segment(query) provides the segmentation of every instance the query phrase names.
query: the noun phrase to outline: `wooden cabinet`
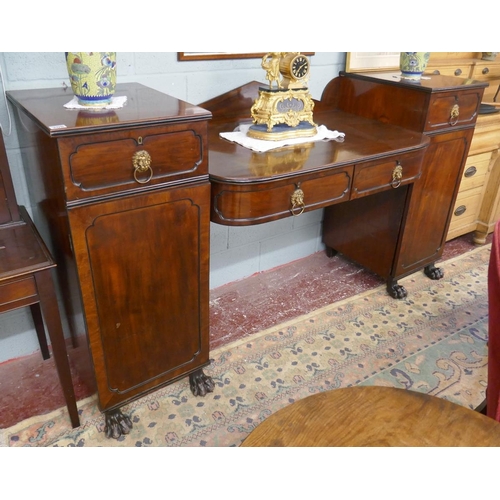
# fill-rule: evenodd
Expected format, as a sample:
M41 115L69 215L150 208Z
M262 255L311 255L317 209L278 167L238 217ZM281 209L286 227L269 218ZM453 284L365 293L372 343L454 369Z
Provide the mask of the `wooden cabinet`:
M325 243L340 251L344 248L355 252L355 259L364 265L364 253L359 243L375 234L374 227L381 227L387 241L391 242L391 233L398 230L398 219L404 226L404 231L398 243L398 250L393 261L386 264L391 266L390 273L394 280L420 269L425 269L426 274L434 279L439 279L443 273L433 265L441 256L469 149L485 84L457 78L439 75L424 79L419 84L404 82L397 73L343 74L329 84L323 92L322 103L337 106L344 111L425 133L430 138L430 144L425 153L420 178L411 187L411 197L405 212L393 221L384 220L384 212L379 213L369 196L366 201L360 200L355 208L363 227L364 236L348 229L356 218L352 207L349 213L339 206L327 207L325 214L325 235L337 233L339 224L345 225L345 233L342 239L326 237ZM387 209L398 206L386 198L381 198L380 203L385 202ZM363 221L363 213L373 213L376 219ZM329 223L334 228L330 232Z
M91 112L67 110L62 106L73 97L62 89L31 90L8 92L8 98L17 111L21 147L33 148L33 163L29 167L30 192L60 257L63 294L72 293L65 278L73 273L77 276L79 293L95 375L100 409L105 412L108 436L117 437L130 430L131 420L119 410L122 405L160 386L189 375L193 394L198 395L213 391L213 382L203 374L202 368L209 363L209 338L208 323L210 186L208 175L207 129L210 112L137 84L119 85L117 95L127 95L127 105L114 111Z
M449 240L466 233L474 232L474 241L478 244L484 244L488 234L493 231L495 223L500 217L500 162L498 161L500 144L500 113L486 113L479 110L475 130L454 208L447 239ZM426 74L454 74L460 72L461 76L471 81L479 81L487 83L483 98L483 102L493 102L499 89L500 81L500 57L492 61L481 60L481 53L466 52L431 53Z

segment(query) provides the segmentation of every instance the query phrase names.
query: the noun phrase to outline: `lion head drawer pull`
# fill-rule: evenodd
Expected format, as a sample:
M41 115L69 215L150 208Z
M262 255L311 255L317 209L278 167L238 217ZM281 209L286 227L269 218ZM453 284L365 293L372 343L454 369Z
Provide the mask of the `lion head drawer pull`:
M304 211L305 207L304 198L304 193L300 187L300 183L298 183L296 190L292 193L291 198L291 203L292 207L291 207L290 211L293 216L297 216L301 215Z
M151 167L151 155L146 151L142 150L137 152L133 155L132 161L134 169L134 179L139 183L143 184L148 183L151 179L153 175L153 171ZM138 174L148 172L147 178L142 179L138 178Z
M450 115L449 125L454 125L458 122L459 116L459 108L458 104L455 104L452 108Z
M401 183L403 176L403 169L402 165L398 162L392 173L392 179L391 184L393 188L398 188L401 184Z

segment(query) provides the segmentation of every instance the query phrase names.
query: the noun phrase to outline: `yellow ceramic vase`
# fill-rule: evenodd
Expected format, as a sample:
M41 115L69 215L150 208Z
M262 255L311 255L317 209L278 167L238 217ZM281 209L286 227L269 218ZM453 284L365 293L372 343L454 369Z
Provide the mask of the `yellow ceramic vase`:
M415 80L419 81L423 72L426 68L430 57L430 52L400 52L400 63L401 77L404 79Z
M110 103L115 91L116 83L116 52L65 52L68 71L73 92L81 105L92 107L101 107Z

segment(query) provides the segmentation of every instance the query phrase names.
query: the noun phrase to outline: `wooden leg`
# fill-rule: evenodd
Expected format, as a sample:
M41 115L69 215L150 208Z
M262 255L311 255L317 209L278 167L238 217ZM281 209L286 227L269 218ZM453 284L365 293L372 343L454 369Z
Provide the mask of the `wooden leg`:
M40 306L39 302L30 306L30 308L34 323L42 355L43 359L46 360L50 358L50 353L48 347L42 315Z
M397 281L391 278L387 282L387 287L386 287L388 292L391 297L397 299L401 299L406 298L408 294L407 291L404 286L398 284Z
M435 267L435 265L434 264L430 264L424 268L424 271L425 275L431 279L436 280L442 279L444 276L444 272L441 268Z
M119 439L123 435L129 434L129 433L133 426L131 419L126 415L122 413L121 409L115 409L104 412L105 418L105 433L107 438Z
M41 307L45 320L52 347L55 362L59 378L63 391L73 428L78 427L80 424L74 390L66 347L54 286L51 274L51 269L48 269L35 273L35 278L39 295Z
M215 384L212 378L204 374L203 370L201 368L189 375L190 387L192 392L194 396L204 396L208 393L214 392Z

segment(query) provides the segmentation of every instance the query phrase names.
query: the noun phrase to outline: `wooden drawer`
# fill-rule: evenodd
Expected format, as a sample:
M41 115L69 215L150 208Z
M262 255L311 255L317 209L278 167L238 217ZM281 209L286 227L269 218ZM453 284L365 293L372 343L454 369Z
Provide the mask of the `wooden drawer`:
M67 200L71 201L137 189L144 187L208 174L208 165L205 139L206 122L163 126L62 138L58 141L65 184ZM142 150L150 156L150 168L143 172L135 171L133 156Z
M427 74L439 75L448 76L454 76L464 78L468 78L470 74L471 70L471 64L457 62L456 64L448 65L444 65L442 64L436 67L429 65L426 71Z
M16 302L22 300L22 303L19 303L18 307L24 306L38 301L38 294L34 277L30 276L29 278L19 280L6 283L0 284L0 312L2 312L2 306L9 305L5 310L11 309Z
M492 152L468 156L462 177L459 194L470 189L472 189L483 186L487 175Z
M482 188L480 187L468 191L461 196L458 195L454 208L450 225L450 232L456 227L460 227L473 222L477 219L480 207L482 195Z
M495 61L479 61L474 65L471 77L476 80L485 81L494 80L500 78L500 66L499 62Z
M472 89L474 90L459 93L447 92L433 96L430 103L425 129L426 132L440 130L452 127L459 127L474 124L477 118L477 110L481 100L481 91Z
M348 200L352 182L353 167L344 167L327 174L310 176L296 176L290 179L272 182L261 182L254 184L218 184L216 180L212 181L212 221L229 225L245 225L262 223L292 215L292 196L299 189L303 191L304 211L321 208L336 203ZM296 215L301 212L301 207L297 207L293 211Z
M420 176L422 160L423 156L422 151L411 155L406 155L382 162L371 162L364 164L358 164L355 168L352 192L351 197L353 199L376 193L388 189L396 188L401 185L405 185L412 182ZM393 178L399 171L402 176L400 179Z

